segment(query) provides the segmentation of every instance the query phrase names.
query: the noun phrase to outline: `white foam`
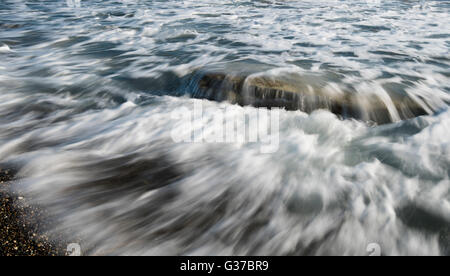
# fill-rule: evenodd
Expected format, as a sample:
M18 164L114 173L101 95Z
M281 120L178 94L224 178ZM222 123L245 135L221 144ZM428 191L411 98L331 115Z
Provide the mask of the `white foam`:
M3 46L0 46L0 53L8 53L12 52L12 51L8 45L4 44Z
M84 4L75 11L78 19L69 25L65 16L58 19L53 15L68 9L55 6L50 23L64 26L63 32L44 29L48 14L39 16L21 1L14 1L14 20L40 22L39 31L45 30L45 41L16 46L24 53L3 63L0 78L0 161L19 165L20 187L31 194L24 199L33 198L62 220L61 227L54 230L81 237L92 254L214 255L219 254L242 255L331 254L366 255L367 244L378 243L385 255L441 255L440 232L411 227L397 212L407 204L417 205L445 222L450 216L449 190L450 120L448 85L447 67L448 37L443 36L450 19L441 1L428 1L425 11L404 0L400 6L368 6L366 0L333 1L329 0L299 1L250 1L186 0L182 1L126 1L112 8L130 12L134 17L119 16L102 19L112 6ZM368 97L379 96L389 108L394 121L399 118L382 86L387 83L406 83L405 92L428 111L441 113L383 126L372 126L353 120L342 120L323 110L310 114L282 111L280 115L280 149L272 154L260 154L261 143L173 143L171 135L172 129L181 129L181 122L169 116L173 110L192 107L198 101L204 103L204 118L193 123L210 131L214 131L213 115L226 109L231 109L229 120L235 119L234 115L252 108L185 98L153 97L146 93L163 73L172 72L183 77L204 66L225 63L230 60L263 62L278 68L264 73L270 76L295 74L319 76L326 92L337 95L347 85ZM123 96L126 102L118 107L111 103L111 95ZM5 30L5 36L16 36L19 44L23 37L14 30ZM76 44L70 47L50 48L55 42ZM117 76L137 79L125 83L115 80ZM2 45L0 53L12 52L8 45ZM88 38L77 43L67 38ZM146 105L137 104L139 98L147 99ZM166 176L170 181L158 187ZM187 33L187 43L179 40ZM249 126L243 118L238 124Z
M447 169L442 166L450 151L445 135L449 131L450 111L418 120L426 120L423 130L411 138L399 139L394 143L371 132L376 131L357 121L341 121L329 112L319 111L309 115L299 112L282 112L280 119L280 150L273 154L261 155L257 143L220 144L172 143L169 131L180 123L167 115L174 109L193 106L198 100L164 97L157 106L143 108L127 103L118 109L100 111L79 116L70 123L51 126L34 130L10 143L0 145L1 156L7 160L21 160L27 165L20 173L25 176L24 183L42 202L47 202L53 212L62 216L65 229L82 235L87 245L96 243L97 247L93 253L109 252L113 254L179 254L190 252L244 254L289 254L298 243L308 244L323 237L330 231L336 231L334 239L325 239L314 254L366 254L367 243L376 242L381 243L384 254L439 254L438 237L423 234L405 227L397 217L396 210L405 200L435 202L432 207L447 216L449 208L447 193L450 186ZM170 186L148 192L143 185L117 193L112 201L103 202L90 199L95 208L87 207L84 196L79 197L76 186L99 178L95 163L102 159L136 152L142 159L156 159L163 162L162 156L184 175ZM214 128L209 119L221 109L241 110L252 108L203 101L205 118L199 123L206 128ZM66 142L52 148L42 148L25 154L20 151L20 145L49 140ZM399 157L419 153L421 158L403 159L402 166L395 168L380 157L385 151ZM240 238L256 215L267 221L245 241ZM160 229L174 229L186 220L183 229L166 237L160 236L157 244L150 240L140 241L146 237L157 237ZM430 175L442 179L437 187L433 181L407 174L410 169L422 176ZM201 231L197 219L213 223L215 215L221 219ZM156 212L153 219L138 216L143 208ZM174 199L163 199L169 191L177 191ZM112 177L121 170L121 163L107 175ZM390 126L392 134L402 129L400 124ZM255 244L263 244L254 251L247 251ZM96 193L102 193L102 187L92 186ZM193 239L189 244L181 243L185 238ZM104 212L121 215L104 217ZM164 204L161 212L156 204ZM224 203L223 210L214 209ZM226 239L227 243L219 243L219 239ZM94 164L83 169L87 162ZM132 224L132 216L137 224Z

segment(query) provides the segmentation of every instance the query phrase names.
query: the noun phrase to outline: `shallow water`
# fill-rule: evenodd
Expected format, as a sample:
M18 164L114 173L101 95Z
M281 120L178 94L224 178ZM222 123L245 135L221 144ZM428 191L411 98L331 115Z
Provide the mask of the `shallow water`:
M449 1L217 1L17 1L0 2L0 167L17 167L20 180L17 186L28 190L29 196L62 220L56 231L83 238L83 249L89 254L280 255L367 255L368 244L378 243L384 255L446 255L450 254L450 109L450 32ZM389 113L395 123L380 125L364 120L344 119L325 110L317 110L307 114L300 111L272 110L267 113L279 116L279 147L274 153L261 153L262 141L225 143L174 143L173 134L185 131L183 120L172 115L174 110L189 111L202 104L203 118L194 118L193 125L208 132L216 129L215 115L225 111L225 119L250 128L249 120L239 114L253 114L255 107L203 100L194 81L199 71L224 69L231 74L238 69L279 76L294 72L302 76L313 75L322 88L338 93L347 89L366 97L381 97L388 107L394 94L407 95L426 109L427 115L401 121L394 108Z

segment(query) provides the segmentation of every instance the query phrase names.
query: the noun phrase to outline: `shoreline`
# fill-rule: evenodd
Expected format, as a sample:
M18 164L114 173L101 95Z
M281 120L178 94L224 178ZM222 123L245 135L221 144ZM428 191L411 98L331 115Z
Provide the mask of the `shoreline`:
M12 191L11 185L14 183L14 175L11 171L0 169L0 256L66 256L66 247L63 239L55 240L45 233L45 228L49 226L48 216L43 209L26 203L25 198Z

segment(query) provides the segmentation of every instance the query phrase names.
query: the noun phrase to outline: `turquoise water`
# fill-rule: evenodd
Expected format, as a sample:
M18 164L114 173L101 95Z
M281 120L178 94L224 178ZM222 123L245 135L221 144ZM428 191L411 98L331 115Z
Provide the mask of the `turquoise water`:
M92 254L277 255L367 255L367 244L378 243L385 255L448 255L450 226L450 110L450 30L450 1L361 1L357 0L301 1L8 1L0 1L0 164L17 168L21 181L17 185L61 220L54 230L83 238L86 251ZM370 99L379 98L388 108L397 95L407 96L425 110L423 116L402 121L399 110L389 109L390 124L379 125L373 122L342 117L325 110L317 110L308 114L301 111L279 110L279 149L269 154L260 153L261 142L205 143L174 143L172 133L184 130L180 120L170 115L175 110L191 110L201 102L204 116L193 123L206 130L215 129L214 115L223 111L231 115L225 118L249 127L249 121L234 115L257 110L253 107L205 100L209 96L198 92L197 75L218 69L231 75L243 71L278 78L291 74L312 79L321 89L337 94L351 91L360 96L362 110L370 108Z

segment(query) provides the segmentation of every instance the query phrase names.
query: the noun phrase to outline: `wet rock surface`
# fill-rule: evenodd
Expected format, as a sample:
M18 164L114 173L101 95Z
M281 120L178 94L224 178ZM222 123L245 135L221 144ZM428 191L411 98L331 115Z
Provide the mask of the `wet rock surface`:
M384 95L359 93L352 89L336 91L327 86L326 82L315 76L303 76L295 74L290 74L275 77L261 73L252 74L248 72L227 73L227 72L212 72L199 73L197 89L193 94L194 97L218 101L227 101L241 105L251 105L256 107L281 108L288 110L299 110L309 113L319 109L328 110L342 118L352 118L364 121L370 121L379 124L385 124L429 114L429 109L426 103L420 103L408 95L399 91L390 92Z

